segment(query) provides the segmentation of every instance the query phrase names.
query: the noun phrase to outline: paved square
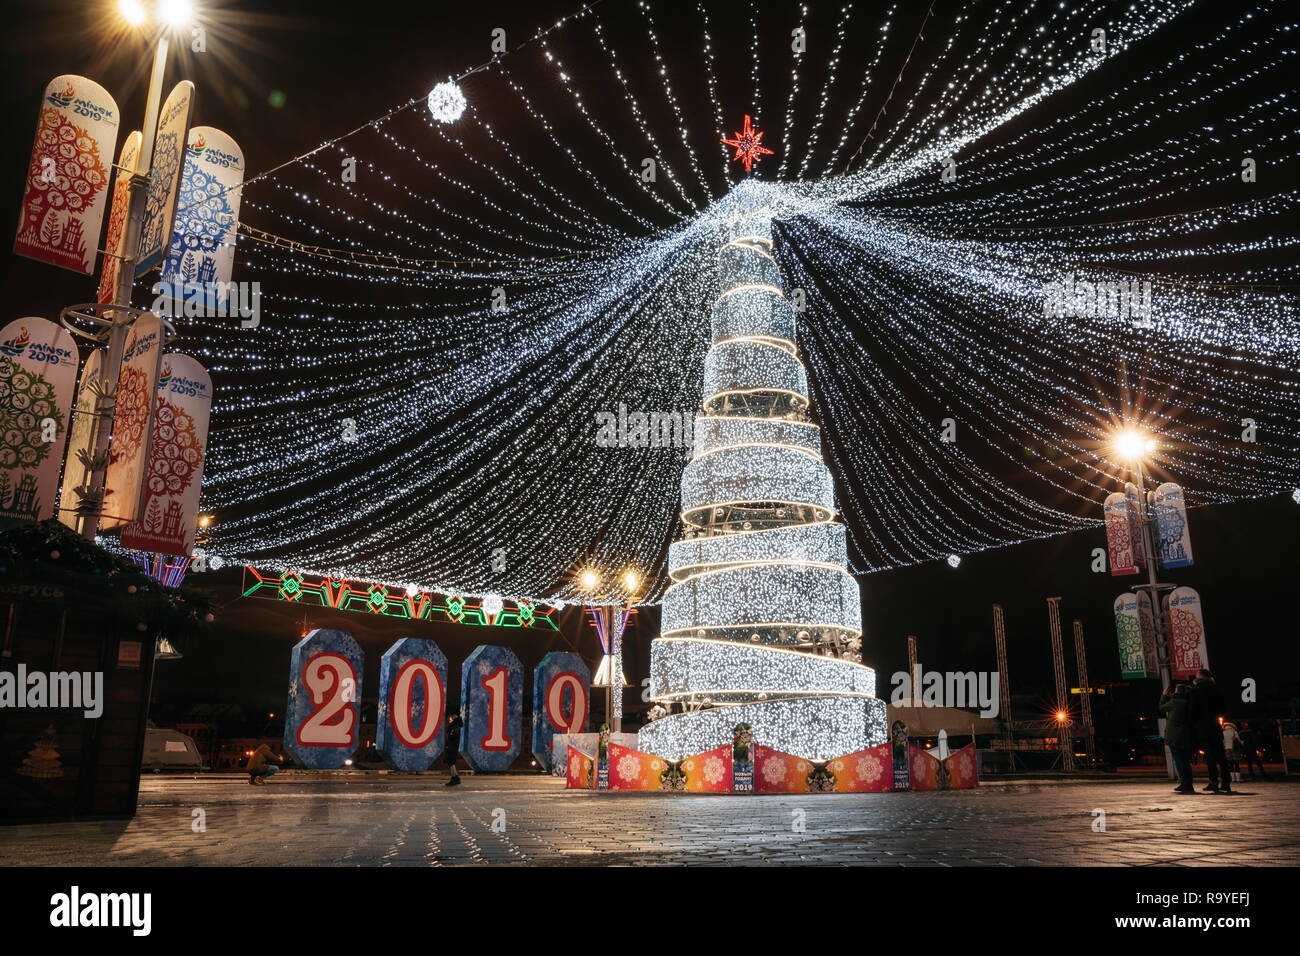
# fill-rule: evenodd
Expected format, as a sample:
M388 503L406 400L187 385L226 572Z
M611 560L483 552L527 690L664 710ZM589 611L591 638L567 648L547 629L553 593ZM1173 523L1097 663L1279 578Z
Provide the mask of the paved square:
M1042 781L986 784L975 790L930 793L731 796L566 791L561 780L538 776L466 777L463 787L447 790L441 777L366 774L317 775L289 772L256 789L241 776L146 777L142 783L139 813L130 821L0 827L0 865L442 865L475 864L645 865L654 864L739 865L786 864L944 866L981 865L1300 865L1300 786L1284 781L1243 782L1241 796L1177 796L1163 780L1104 783ZM1093 830L1096 809L1105 810L1105 833ZM194 833L195 810L202 810L207 831Z

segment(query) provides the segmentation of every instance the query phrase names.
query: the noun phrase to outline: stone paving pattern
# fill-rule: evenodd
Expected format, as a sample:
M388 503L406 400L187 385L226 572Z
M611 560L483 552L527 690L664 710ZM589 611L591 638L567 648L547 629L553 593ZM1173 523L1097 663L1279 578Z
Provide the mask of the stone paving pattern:
M0 827L0 865L454 865L461 864L626 865L898 865L909 866L1036 865L1300 865L1300 787L1293 781L1244 782L1240 796L1178 796L1166 782L996 782L973 790L929 793L734 796L566 791L561 780L538 776L465 777L462 787L449 789L435 776L287 773L254 788L242 776L147 776L142 782L139 811L133 820ZM195 808L206 813L206 832L192 832ZM1093 810L1105 809L1106 832L1095 832ZM493 831L494 811L504 810L505 832ZM804 832L794 829L801 810Z

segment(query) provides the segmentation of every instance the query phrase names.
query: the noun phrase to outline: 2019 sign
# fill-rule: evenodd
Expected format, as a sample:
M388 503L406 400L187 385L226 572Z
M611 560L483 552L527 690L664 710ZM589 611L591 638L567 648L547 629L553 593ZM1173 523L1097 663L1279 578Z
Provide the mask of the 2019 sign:
M340 769L357 748L364 652L347 631L317 629L293 648L283 744L299 764L310 769ZM405 771L427 771L444 751L448 659L431 639L402 638L381 659L376 746L391 769ZM476 772L506 771L520 754L522 739L523 667L510 648L481 644L463 663L461 681L461 709L465 718L458 749ZM590 671L579 655L568 652L547 653L534 672L533 695L532 752L542 769L551 770L551 744L555 733L583 733L587 728L590 700Z

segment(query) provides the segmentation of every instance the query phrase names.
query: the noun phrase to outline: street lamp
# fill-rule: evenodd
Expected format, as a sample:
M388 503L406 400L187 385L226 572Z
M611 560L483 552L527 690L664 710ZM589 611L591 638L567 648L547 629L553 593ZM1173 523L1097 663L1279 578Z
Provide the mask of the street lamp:
M108 451L115 418L116 388L120 374L128 330L139 310L131 310L131 297L139 255L168 51L168 30L187 26L194 14L191 0L160 0L155 9L164 28L159 31L150 77L141 144L135 168L125 182L127 193L127 212L120 263L111 305L103 316L110 326L107 336L107 354L100 371L101 393L97 409L98 417L94 439L88 451L94 464L86 485L92 496L104 489L109 458ZM147 26L149 15L140 0L119 0L117 7L120 16L132 28ZM100 513L86 513L81 516L79 532L85 537L93 538L99 527Z
M1127 427L1114 434L1112 445L1117 455L1126 465L1134 479L1137 492L1137 516L1142 537L1148 582L1144 585L1135 585L1135 589L1148 590L1155 633L1157 659L1163 691L1167 691L1172 682L1169 651L1165 632L1160 591L1172 589L1172 585L1158 583L1156 574L1155 535L1152 529L1153 519L1145 486L1143 466L1144 459L1156 450L1157 444L1154 438L1139 429ZM1172 754L1166 741L1166 763L1169 776L1174 777ZM1163 716L1158 719L1159 732L1164 736L1166 720Z
M622 688L625 684L622 663L622 637L633 609L642 580L641 575L634 569L626 569L617 579L622 586L624 597L622 605L596 602L596 592L602 582L602 577L595 569L587 568L578 574L579 589L584 593L584 601L605 651L592 682L593 687L606 687L606 709L607 721L612 732L621 732L622 702Z

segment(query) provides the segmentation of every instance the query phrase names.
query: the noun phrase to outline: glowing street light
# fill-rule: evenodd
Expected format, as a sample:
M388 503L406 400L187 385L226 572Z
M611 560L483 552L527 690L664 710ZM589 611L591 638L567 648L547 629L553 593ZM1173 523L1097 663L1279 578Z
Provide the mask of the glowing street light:
M193 3L189 0L160 0L157 8L160 20L166 25L175 28L187 26L192 20L194 13Z
M1116 434L1113 440L1113 448L1120 459L1129 462L1139 461L1154 452L1156 445L1156 441L1135 428L1127 428Z
M144 24L148 17L143 5L139 0L119 0L117 7L119 14L126 23L133 27L138 27Z
M579 579L580 585L584 591L591 592L600 584L600 576L593 570L587 569L582 572Z

